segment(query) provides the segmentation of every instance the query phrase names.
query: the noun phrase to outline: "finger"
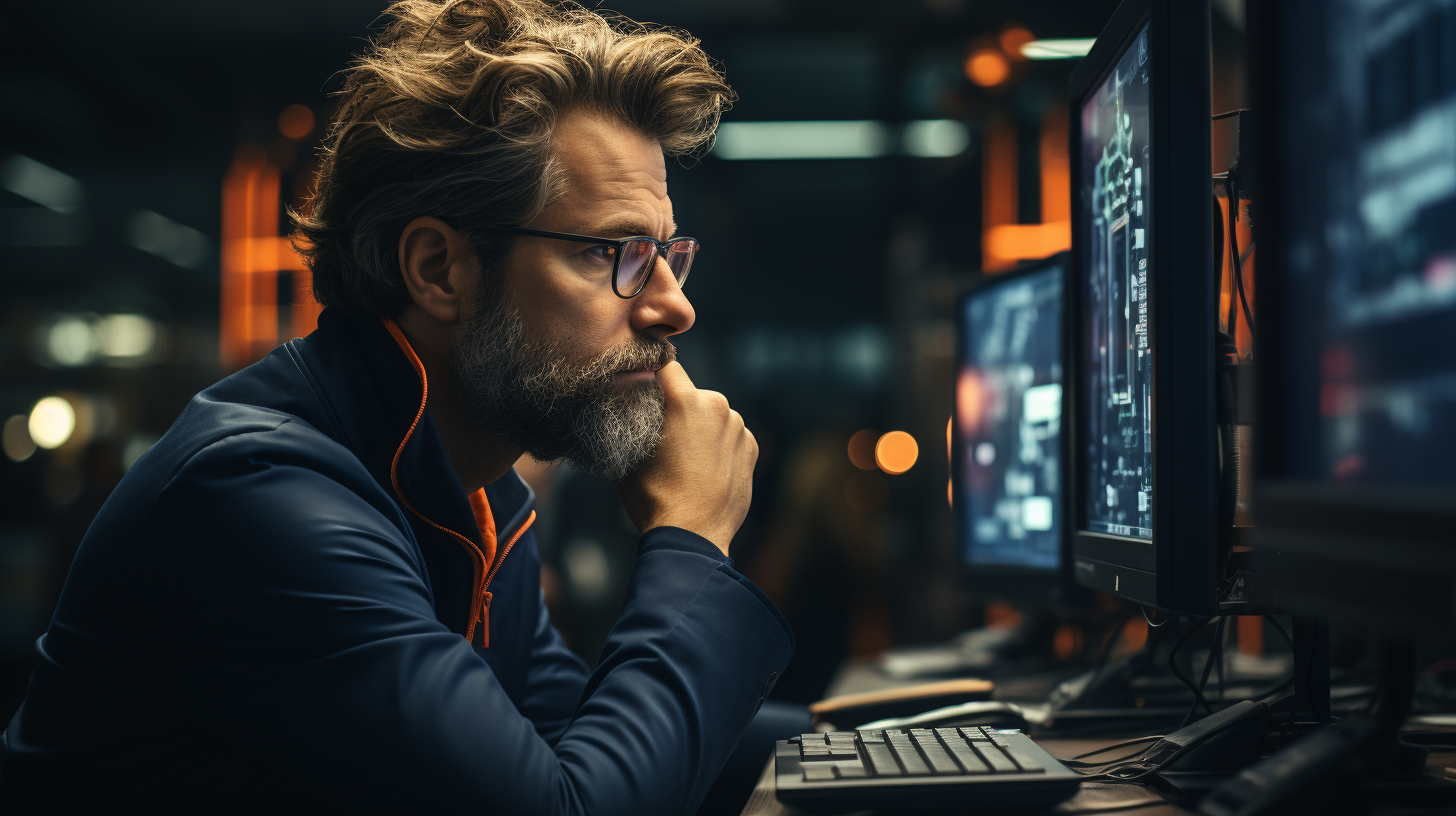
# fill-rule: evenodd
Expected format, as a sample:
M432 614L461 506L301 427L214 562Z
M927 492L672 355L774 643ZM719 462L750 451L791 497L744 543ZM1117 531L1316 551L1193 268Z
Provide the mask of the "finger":
M682 402L688 399L697 389L681 364L676 361L672 361L657 371L656 378L666 398L675 402Z

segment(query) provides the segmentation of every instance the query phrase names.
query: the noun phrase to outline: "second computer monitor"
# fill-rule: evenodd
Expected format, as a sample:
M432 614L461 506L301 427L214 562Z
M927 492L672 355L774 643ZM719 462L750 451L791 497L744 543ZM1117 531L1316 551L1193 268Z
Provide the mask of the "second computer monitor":
M1073 420L1068 428L1071 476L1070 517L1077 580L1084 585L1166 610L1207 615L1216 607L1216 438L1213 385L1215 331L1211 256L1209 8L1206 0L1128 0L1121 5L1072 79L1073 231L1072 273L1069 279L1069 395Z
M958 548L968 588L980 595L1037 604L1066 602L1070 583L1064 535L1062 420L1064 284L1067 256L1063 254L984 281L965 293L958 302L955 401L952 435L952 486Z

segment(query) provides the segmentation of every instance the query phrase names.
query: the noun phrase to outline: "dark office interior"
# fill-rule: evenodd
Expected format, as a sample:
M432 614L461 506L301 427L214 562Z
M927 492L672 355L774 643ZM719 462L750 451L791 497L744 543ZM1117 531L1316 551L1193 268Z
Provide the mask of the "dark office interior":
M735 0L624 0L595 8L692 32L738 94L709 152L667 164L676 224L702 244L687 294L697 323L672 342L697 387L724 393L759 443L751 506L729 554L788 621L795 651L767 699L811 708L815 733L787 734L751 762L752 795L703 801L701 813L897 812L1243 814L1456 812L1456 564L1450 547L1456 502L1456 6L1446 0ZM198 393L319 325L308 265L290 244L286 210L307 207L345 67L380 26L385 0L258 1L246 4L77 0L62 7L11 4L0 68L0 420L0 720L20 708L77 547L113 490ZM544 603L568 648L595 668L628 593L640 536L610 480L522 457L515 469L535 492ZM1026 788L995 788L993 753Z

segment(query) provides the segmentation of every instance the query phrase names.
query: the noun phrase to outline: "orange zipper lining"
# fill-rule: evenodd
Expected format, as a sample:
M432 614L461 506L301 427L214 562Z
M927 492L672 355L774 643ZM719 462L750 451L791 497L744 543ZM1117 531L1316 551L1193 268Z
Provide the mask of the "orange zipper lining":
M389 318L381 318L383 324L409 359L420 379L422 390L420 405L408 431L398 447L391 463L390 474L392 486L397 496L407 509L427 524L458 539L465 547L472 560L474 585L479 588L472 601L470 617L466 634L467 641L473 643L475 627L485 606L486 568L484 556L479 549L468 537L435 522L417 510L403 494L398 480L397 467L403 452L424 414L428 397L428 385L426 373L422 363L397 325Z

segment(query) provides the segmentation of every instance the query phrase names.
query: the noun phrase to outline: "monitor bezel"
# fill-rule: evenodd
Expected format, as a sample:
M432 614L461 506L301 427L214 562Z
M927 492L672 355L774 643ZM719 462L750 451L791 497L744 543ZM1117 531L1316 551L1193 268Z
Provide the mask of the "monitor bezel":
M1216 612L1216 443L1213 346L1216 296L1212 266L1211 191L1211 37L1208 0L1124 0L1070 80L1070 148L1073 191L1073 245L1068 282L1068 362L1065 369L1071 415L1064 434L1071 479L1069 518L1076 580L1084 586L1165 611L1207 616ZM1153 436L1153 535L1150 540L1085 530L1085 468L1079 442L1083 380L1080 376L1084 267L1082 256L1088 240L1080 189L1082 174L1081 118L1083 105L1101 86L1127 48L1135 42L1145 23L1149 24L1149 57L1153 65L1150 94L1152 140L1158 156L1150 184L1154 204L1149 219L1149 254L1155 259L1148 286L1150 345L1154 353L1151 391Z
M1256 523L1251 564L1259 593L1298 613L1350 615L1389 633L1402 634L1449 620L1456 577L1456 547L1451 546L1451 530L1456 528L1456 488L1384 485L1346 485L1289 478L1290 466L1282 446L1267 444L1256 447L1252 500ZM1283 192L1278 180L1282 167L1280 143L1289 92L1280 63L1284 5L1251 4L1249 10L1250 98L1260 116L1254 121L1256 146L1267 181L1259 187L1260 216L1255 237L1261 259L1255 269L1260 314L1257 376L1256 419L1262 432L1276 435L1281 425L1275 408L1286 404L1291 367L1301 364L1286 354L1280 333L1292 330L1280 317L1296 298L1281 276Z
M1060 458L1060 510L1062 517L1059 566L1050 569L1003 564L971 564L965 558L965 545L971 534L963 514L953 510L957 564L962 576L962 586L974 596L1050 608L1074 608L1085 604L1086 594L1073 578L1066 496L1069 487L1064 444L1057 453ZM987 291L1054 268L1060 268L1062 281L1062 318L1059 325L1063 376L1063 394L1060 433L1065 433L1068 417L1066 394L1067 308L1066 287L1070 274L1070 254L1062 252L992 276L984 276L964 286L956 298L956 341L953 376L958 376L965 359L965 307L968 300ZM951 458L951 496L959 496L964 452L960 425L953 420L957 415L956 390L952 387Z

